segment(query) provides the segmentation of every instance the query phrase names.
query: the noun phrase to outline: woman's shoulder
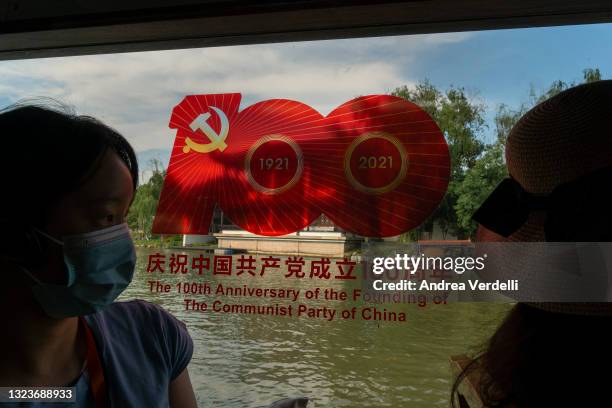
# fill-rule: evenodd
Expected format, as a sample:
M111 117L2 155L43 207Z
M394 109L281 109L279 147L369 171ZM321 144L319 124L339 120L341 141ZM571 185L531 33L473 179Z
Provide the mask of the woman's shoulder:
M160 305L141 299L132 299L134 300L120 301L115 302L98 312L98 314L111 315L115 315L134 314L140 317L147 317L156 318L172 316L169 312Z
M184 369L191 358L193 351L193 342L185 324L159 305L143 300L133 300L116 302L96 313L85 317L92 330L101 341L105 353L119 355L133 353L135 349L142 351L145 355L161 357L164 364L171 372L171 378L175 378Z
M119 331L138 332L158 332L181 331L188 336L186 325L161 306L141 299L134 300L115 302L100 311L87 317L88 322L93 323L105 329L112 329L113 332Z
M120 301L116 301L109 305L105 308L100 311L102 313L120 313L128 311L139 313L147 312L150 313L152 312L157 313L168 313L163 307L155 303L150 302L142 299L131 299L133 300Z

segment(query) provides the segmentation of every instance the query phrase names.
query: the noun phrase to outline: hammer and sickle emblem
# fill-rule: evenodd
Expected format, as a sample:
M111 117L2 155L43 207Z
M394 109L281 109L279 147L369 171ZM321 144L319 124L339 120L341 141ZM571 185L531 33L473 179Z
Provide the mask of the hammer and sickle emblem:
M185 140L186 145L182 148L184 153L188 153L192 150L201 153L207 153L216 150L224 151L227 147L225 140L228 134L229 128L229 122L224 112L220 109L211 105L210 108L216 112L221 122L221 128L219 133L217 134L207 122L211 115L209 112L201 114L190 124L190 128L195 132L199 129L207 136L211 143L204 144L198 143L189 137L188 136Z

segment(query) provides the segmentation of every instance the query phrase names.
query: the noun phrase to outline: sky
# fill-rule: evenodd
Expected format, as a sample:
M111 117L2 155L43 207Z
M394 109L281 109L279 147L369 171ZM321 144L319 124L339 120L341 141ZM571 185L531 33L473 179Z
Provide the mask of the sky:
M350 39L112 54L8 61L0 61L0 107L24 98L53 97L74 107L78 113L95 116L125 135L138 153L141 166L146 168L150 158L157 157L167 165L175 133L167 127L171 110L185 95L240 92L243 96L241 108L262 100L276 98L294 99L308 104L325 115L345 101L361 95L388 93L398 86L411 85L427 79L442 90L452 86L464 87L473 98L486 105L487 128L481 136L486 142L492 140L494 129L492 121L497 106L502 103L515 107L528 100L530 87L543 91L553 80L580 81L584 68L599 68L604 79L612 77L612 24L589 25Z

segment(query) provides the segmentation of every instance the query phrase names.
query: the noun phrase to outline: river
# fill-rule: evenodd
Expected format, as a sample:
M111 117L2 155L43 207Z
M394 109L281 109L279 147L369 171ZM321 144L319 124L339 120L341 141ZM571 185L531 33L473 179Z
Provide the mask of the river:
M448 407L451 383L449 356L476 350L494 330L510 306L497 303L454 303L421 307L415 303L398 305L375 305L379 309L386 309L405 313L407 322L333 319L221 313L185 310L184 299L191 296L175 293L178 282L205 282L235 287L245 285L264 288L296 288L304 292L317 286L331 287L339 291L353 288L358 284L353 281L330 280L325 282L309 279L284 278L285 269L263 275L213 276L205 270L202 276L190 274L150 273L146 271L149 254L159 252L166 255L167 263L172 253L194 255L197 251L164 250L139 248L137 270L133 281L119 300L140 298L161 305L186 324L194 341L194 355L188 368L200 407L253 408L263 406L281 398L305 396L313 399L308 407ZM229 304L245 303L256 304L291 303L267 298L239 298L223 296L198 296L198 300L210 301L217 299ZM308 306L341 309L353 307L353 302L321 301L308 301ZM172 293L152 293L148 283L152 278L171 285Z

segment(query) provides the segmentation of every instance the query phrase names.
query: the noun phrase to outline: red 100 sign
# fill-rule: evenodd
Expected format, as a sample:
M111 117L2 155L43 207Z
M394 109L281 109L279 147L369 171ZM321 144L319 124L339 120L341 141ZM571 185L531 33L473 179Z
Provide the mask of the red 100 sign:
M177 132L153 227L155 233L207 234L209 230L213 209L217 204L235 224L255 234L275 236L295 232L307 226L324 213L339 227L359 235L373 237L396 236L420 225L439 204L446 191L450 173L450 161L448 147L440 129L427 113L415 104L401 98L385 95L373 95L356 98L338 107L325 117L307 105L296 101L280 99L262 101L239 111L240 94L189 95L173 109L169 125Z

